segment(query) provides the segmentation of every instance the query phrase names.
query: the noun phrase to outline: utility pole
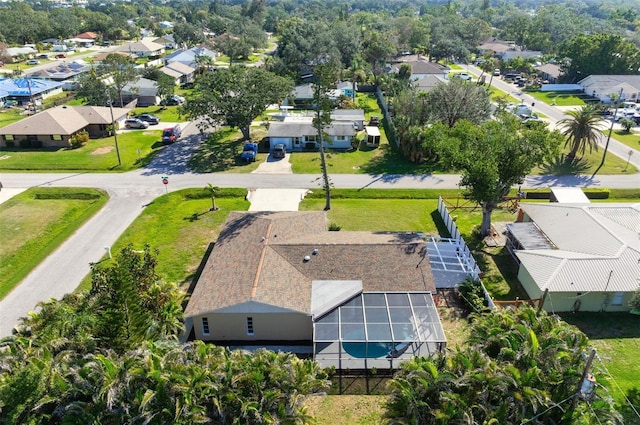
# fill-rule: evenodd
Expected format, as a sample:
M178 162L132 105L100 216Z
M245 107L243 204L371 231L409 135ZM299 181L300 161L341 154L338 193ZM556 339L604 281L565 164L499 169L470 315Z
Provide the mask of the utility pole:
M111 118L111 122L112 130L114 134L114 139L118 162L118 166L121 166L121 160L118 143L117 136L117 129L116 129L114 117L113 112L112 102L110 94L109 89L107 89L107 93L109 104Z
M594 177L604 164L608 148L612 133L617 114L620 101L622 97L623 89L620 89L620 92L616 101L616 106L609 131L605 146L605 148L602 159L600 164L594 172L591 177L592 178Z
M582 394L581 390L583 386L584 382L587 378L596 353L596 349L592 349L592 350L588 358L580 380L575 391L571 404L570 409L571 417L572 417L579 398Z

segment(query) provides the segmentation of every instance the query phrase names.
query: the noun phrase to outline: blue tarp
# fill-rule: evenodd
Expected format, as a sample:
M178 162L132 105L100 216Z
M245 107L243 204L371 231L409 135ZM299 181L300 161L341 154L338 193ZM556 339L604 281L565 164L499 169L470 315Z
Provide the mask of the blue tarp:
M62 87L63 83L39 79L27 78L18 78L14 79L10 78L2 78L0 81L0 99L9 96L33 96L60 87Z

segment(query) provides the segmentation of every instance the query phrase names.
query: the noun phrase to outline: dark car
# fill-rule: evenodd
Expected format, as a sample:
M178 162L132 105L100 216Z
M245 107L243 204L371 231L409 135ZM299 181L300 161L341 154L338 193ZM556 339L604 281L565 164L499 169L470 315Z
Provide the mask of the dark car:
M286 152L286 148L284 144L276 144L273 149L273 157L276 158L285 158Z
M192 89L194 86L194 82L186 82L180 85L182 86L179 86L183 89Z
M65 59L66 57L66 55L61 53L60 54L56 54L55 57L57 59Z
M129 129L145 129L149 127L149 123L148 123L136 118L125 119L125 127Z
M159 124L160 120L159 118L151 114L142 114L137 117L137 118L142 121L149 123L151 125L155 125Z
M378 116L371 116L369 120L369 126L379 126L380 123L379 118Z

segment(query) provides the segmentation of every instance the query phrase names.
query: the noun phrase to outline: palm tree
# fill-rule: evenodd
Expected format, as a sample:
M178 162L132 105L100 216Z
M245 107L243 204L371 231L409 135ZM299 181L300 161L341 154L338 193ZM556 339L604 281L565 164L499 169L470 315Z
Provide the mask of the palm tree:
M602 129L600 127L604 121L598 111L591 106L587 105L579 109L566 112L567 117L559 121L559 126L563 129L562 134L567 138L565 146L570 145L570 151L567 157L568 161L573 161L578 153L584 155L588 146L590 153L594 147L597 152L597 139L603 135Z
M217 187L215 187L210 183L209 182L205 188L205 190L206 190L210 193L212 202L212 207L209 211L216 211L219 209L216 205L215 200L215 194Z
M489 58L479 65L479 66L483 72L483 73L487 73L490 75L490 79L488 87L490 88L491 86L494 73L493 73L497 66L497 59L495 58Z

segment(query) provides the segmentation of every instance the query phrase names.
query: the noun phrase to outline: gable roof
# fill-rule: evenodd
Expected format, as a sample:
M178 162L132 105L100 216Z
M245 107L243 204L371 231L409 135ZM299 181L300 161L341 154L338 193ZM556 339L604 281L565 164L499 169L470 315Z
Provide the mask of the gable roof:
M74 38L81 39L94 40L97 38L97 34L93 32L89 31L76 35Z
M516 254L541 290L548 288L553 291L576 292L599 291L632 291L638 287L640 256L640 204L592 204L586 205L533 203L520 205L525 213L558 249L549 249L517 250Z
M391 63L397 64L393 68L396 73L402 64L406 64L410 65L412 75L440 75L448 73L451 69L449 67L430 61L425 57L421 55L404 55L392 59Z
M181 62L172 62L168 64L167 63L166 67L181 74L182 75L187 75L191 74L195 72L195 69Z
M112 123L111 117L110 108L106 107L90 106L60 106L54 108L48 109L2 128L0 128L0 134L7 135L71 135L91 124L103 124L108 125ZM113 113L116 120L120 119L128 113L130 109L122 108L113 108Z
M185 315L191 316L230 308L235 305L252 302L307 314L312 314L312 285L314 281L361 281L363 291L427 291L435 289L429 261L423 261L427 254L424 241L415 233L331 232L326 230L326 216L324 212L308 211L304 212L231 212L192 294Z
M124 44L116 49L116 51L131 52L133 53L138 52L155 52L159 50L163 50L165 47L164 45L148 40L143 40L131 43Z
M0 78L0 98L3 98L7 96L32 96L58 88L63 86L63 83L40 79L26 78Z

